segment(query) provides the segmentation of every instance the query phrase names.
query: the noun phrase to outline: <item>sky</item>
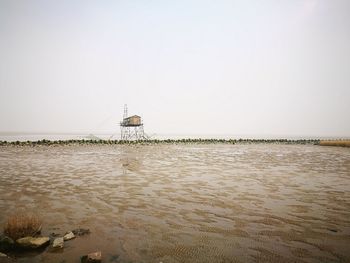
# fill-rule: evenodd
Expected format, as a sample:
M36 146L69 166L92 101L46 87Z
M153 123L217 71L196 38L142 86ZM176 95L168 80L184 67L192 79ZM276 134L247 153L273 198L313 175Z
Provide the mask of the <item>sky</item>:
M274 136L350 136L350 0L254 0L228 1L184 0L174 1L138 0L113 1L65 0L0 0L0 132L117 133L123 113L123 105L127 103L130 116L136 114L142 117L146 132L160 134L216 134Z

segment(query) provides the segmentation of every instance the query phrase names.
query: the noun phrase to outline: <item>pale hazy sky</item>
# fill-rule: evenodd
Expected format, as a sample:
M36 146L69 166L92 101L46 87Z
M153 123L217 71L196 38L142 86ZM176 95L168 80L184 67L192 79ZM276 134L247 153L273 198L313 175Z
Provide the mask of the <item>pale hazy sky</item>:
M118 123L123 115L123 103L128 103L130 114L142 115L148 133L279 135L294 136L350 136L350 0L302 0L180 1L96 1L0 0L0 131L29 132L119 132Z

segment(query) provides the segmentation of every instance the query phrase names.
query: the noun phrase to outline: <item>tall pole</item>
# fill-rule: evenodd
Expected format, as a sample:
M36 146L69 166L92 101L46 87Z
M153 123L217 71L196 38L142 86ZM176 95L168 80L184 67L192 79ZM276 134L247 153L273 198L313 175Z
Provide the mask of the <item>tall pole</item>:
M124 111L123 120L128 117L128 113L127 104L124 104Z

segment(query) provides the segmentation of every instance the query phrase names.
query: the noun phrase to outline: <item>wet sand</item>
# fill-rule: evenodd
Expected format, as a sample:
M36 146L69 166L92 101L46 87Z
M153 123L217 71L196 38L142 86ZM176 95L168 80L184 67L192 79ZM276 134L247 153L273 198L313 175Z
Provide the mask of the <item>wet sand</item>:
M63 251L54 253L47 249L41 253L15 255L20 262L80 262L81 255L98 250L102 250L104 262L350 262L350 148L326 147L307 145L249 145L205 144L201 145L84 145L19 147L13 146L0 146L0 224L4 225L7 217L16 211L36 212L43 220L43 234L48 235L53 232L62 234L77 227L90 228L91 234L66 242Z
M322 146L333 146L346 147L350 147L350 140L321 140L319 144Z

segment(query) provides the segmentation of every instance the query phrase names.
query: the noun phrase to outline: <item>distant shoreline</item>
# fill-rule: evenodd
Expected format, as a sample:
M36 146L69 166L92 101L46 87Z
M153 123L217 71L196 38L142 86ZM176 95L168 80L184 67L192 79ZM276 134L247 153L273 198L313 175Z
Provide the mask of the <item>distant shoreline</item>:
M89 140L83 139L59 140L48 140L46 139L34 141L0 141L0 145L51 145L83 144L105 144L109 145L118 144L186 144L193 143L208 144L213 143L234 144L238 143L242 144L261 143L288 144L319 144L321 140L313 139L302 139L298 140L284 139L200 139L202 138L194 139L185 138L183 139L161 139L139 140L133 140L129 141L125 140L115 140L93 139Z
M167 144L273 144L310 145L331 146L350 147L350 140L341 139L337 140L329 140L307 139L291 140L293 139L203 139L200 138L196 139L167 139L133 140L129 141L123 140L106 140L102 139L98 140L88 140L84 139L74 140L46 140L46 139L34 141L0 141L0 146L13 145L18 146L55 145L124 145L144 145Z

